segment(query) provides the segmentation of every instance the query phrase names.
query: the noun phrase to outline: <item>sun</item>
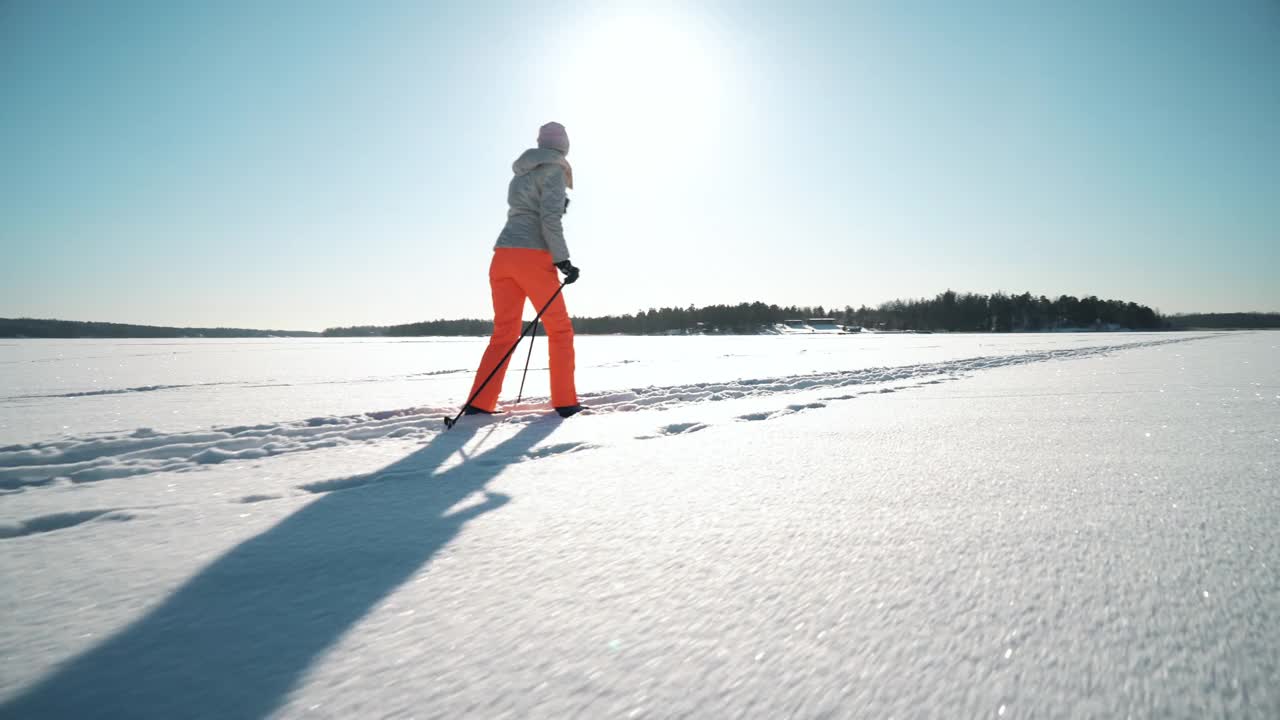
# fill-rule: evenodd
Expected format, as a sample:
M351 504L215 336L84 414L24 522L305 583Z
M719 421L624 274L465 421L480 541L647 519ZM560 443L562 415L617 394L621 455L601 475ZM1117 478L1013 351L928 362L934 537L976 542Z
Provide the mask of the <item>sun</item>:
M722 70L710 34L692 17L644 15L623 15L593 22L565 77L566 107L577 127L605 146L626 143L633 147L650 139L661 139L662 148L673 151L690 150L716 129L722 118L723 83Z

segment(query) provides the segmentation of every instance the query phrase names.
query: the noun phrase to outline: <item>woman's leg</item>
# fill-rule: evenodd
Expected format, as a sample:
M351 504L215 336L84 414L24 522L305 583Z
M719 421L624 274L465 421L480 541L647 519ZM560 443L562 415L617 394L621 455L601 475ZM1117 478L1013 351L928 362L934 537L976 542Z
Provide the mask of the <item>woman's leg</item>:
M574 333L562 292L547 309L542 317L548 340L552 404L556 407L570 407L578 404L574 377L575 371ZM521 262L513 269L521 287L535 307L540 309L555 294L560 285L560 279L548 253L534 250L512 250L521 254Z
M470 393L475 392L508 352L520 335L522 314L526 296L517 280L511 276L504 250L496 250L490 269L490 282L494 313L494 329L488 346L483 356ZM495 411L509 360L509 356L481 392L471 403L476 408L490 412Z

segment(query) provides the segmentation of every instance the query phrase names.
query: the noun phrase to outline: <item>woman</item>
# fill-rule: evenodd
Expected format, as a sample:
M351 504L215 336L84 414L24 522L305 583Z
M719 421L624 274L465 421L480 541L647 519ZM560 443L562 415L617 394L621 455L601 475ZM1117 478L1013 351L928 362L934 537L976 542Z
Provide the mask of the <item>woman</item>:
M572 170L566 158L570 143L564 126L551 121L540 128L536 149L526 150L513 164L514 175L508 190L509 218L495 245L489 275L494 311L494 329L472 387L473 400L465 409L466 414L494 414L507 366L504 357L521 334L522 314L526 298L538 309L556 296L541 318L548 338L552 403L560 417L568 417L582 410L575 390L573 330L562 294L555 295L560 286L557 268L565 274L564 284L575 283L580 271L570 263L561 221L568 205L566 189L573 187ZM500 362L501 366L486 385L485 380Z

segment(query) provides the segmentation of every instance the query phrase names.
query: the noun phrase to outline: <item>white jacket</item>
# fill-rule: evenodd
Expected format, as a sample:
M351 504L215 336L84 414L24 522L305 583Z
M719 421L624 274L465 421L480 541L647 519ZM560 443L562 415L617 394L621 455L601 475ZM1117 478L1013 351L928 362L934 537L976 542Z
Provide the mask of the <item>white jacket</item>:
M564 154L557 150L536 148L527 150L513 163L514 176L509 185L508 196L509 209L507 222L495 244L495 248L522 248L546 250L550 252L554 263L570 259L562 227L562 216L565 212L566 188L572 188L572 170Z

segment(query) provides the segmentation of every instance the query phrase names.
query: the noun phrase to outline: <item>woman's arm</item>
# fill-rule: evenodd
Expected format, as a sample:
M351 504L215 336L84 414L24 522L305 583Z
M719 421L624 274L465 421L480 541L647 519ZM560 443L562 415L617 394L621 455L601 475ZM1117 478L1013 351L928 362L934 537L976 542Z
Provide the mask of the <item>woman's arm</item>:
M562 219L566 206L566 182L564 169L554 165L543 179L541 191L539 212L543 239L552 255L553 263L559 263L569 259L569 253L563 232Z

